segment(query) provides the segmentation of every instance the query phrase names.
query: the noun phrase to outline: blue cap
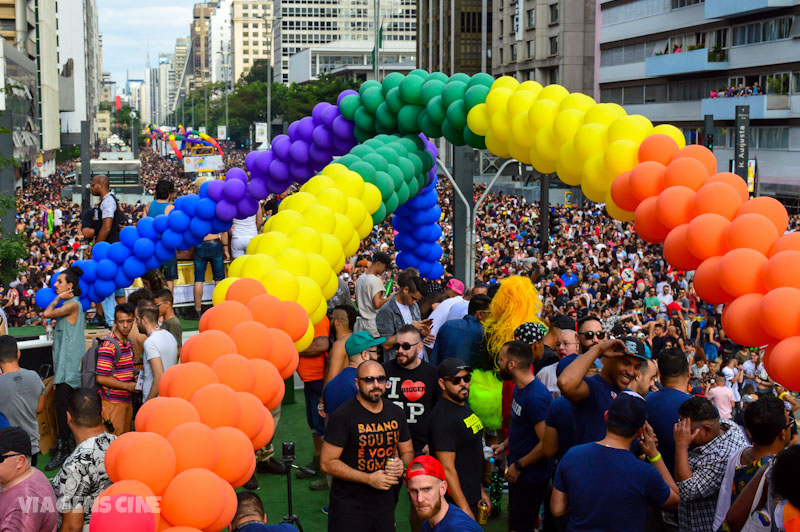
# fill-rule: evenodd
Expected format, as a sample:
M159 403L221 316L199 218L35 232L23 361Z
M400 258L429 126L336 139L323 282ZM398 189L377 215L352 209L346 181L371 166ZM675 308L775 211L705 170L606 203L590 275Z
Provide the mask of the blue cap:
M609 407L608 414L608 421L613 423L619 426L631 429L638 429L642 427L647 419L648 413L647 404L643 397L635 392L627 390L618 394Z

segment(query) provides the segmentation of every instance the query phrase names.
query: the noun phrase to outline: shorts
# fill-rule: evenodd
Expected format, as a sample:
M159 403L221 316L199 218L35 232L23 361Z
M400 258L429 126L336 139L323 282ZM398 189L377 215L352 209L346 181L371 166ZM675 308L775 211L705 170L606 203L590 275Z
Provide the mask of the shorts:
M168 261L163 263L162 268L164 275L165 279L169 281L174 281L178 279L177 259L178 258L174 257Z
M212 277L215 282L219 282L225 278L223 250L221 241L205 241L195 247L194 256L194 282L204 282L207 266L210 262L212 270Z
M517 532L534 531L539 516L541 505L548 487L549 479L537 481L526 481L519 478L515 484L509 484L509 508L508 529Z
M318 405L322 395L323 385L324 379L304 382L304 394L306 405L306 412L307 422L313 433L323 437L325 433L325 428L324 421L318 410Z
M233 259L243 256L246 252L248 244L252 239L252 237L233 237L231 241L231 255Z

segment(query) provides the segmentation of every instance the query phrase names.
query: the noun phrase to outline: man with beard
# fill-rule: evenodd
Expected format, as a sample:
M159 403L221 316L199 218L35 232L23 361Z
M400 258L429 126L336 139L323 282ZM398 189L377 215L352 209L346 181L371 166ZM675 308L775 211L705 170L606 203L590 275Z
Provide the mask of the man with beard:
M390 532L395 530L394 516L397 498L396 487L403 472L403 465L414 459L410 433L402 410L382 397L387 387L385 371L379 363L370 360L362 363L357 370L358 395L341 406L330 416L321 455L321 469L333 477L328 514L328 532Z
M501 350L498 362L498 374L505 381L512 381L515 387L511 407L511 419L508 439L502 443L493 447L496 458L508 450L508 467L505 475L509 483L509 517L508 530L514 532L533 531L548 484L553 463L545 457L542 443L545 427L545 419L552 397L547 389L531 372L532 353L527 343L517 341L505 343Z
M139 331L147 337L144 341L144 349L143 353L144 365L143 401L145 402L157 396L160 378L166 370L177 362L177 342L172 334L158 326L158 309L152 301L141 300L135 310L136 324Z
M490 500L481 483L484 462L483 449L483 423L467 404L472 370L459 359L450 356L438 365L439 385L442 391L442 399L438 401L431 414L430 422L431 430L429 446L431 452L442 464L445 470L451 501L472 518L475 518L478 503L482 501L491 507Z
M411 501L412 510L420 521L424 521L422 528L423 532L482 532L482 528L455 505L449 504L445 499L447 484L443 467L439 461L429 455L420 455L409 464L406 476L406 483Z
M427 445L429 429L429 415L435 404L439 395L436 368L419 357L423 348L422 337L418 330L410 325L404 325L397 331L396 358L384 364L388 382L386 397L404 410L411 435L415 455L423 454L423 450Z
M620 340L608 339L591 347L587 352L577 358L564 369L557 381L562 394L572 403L575 426L575 444L579 444L598 441L605 436L606 426L604 415L611 403L619 393L628 388L634 380L643 362L647 360L643 342L633 337L626 337ZM606 357L600 373L590 377L585 377L588 371L599 357Z
M603 330L601 321L595 315L589 315L580 320L577 327L577 339L578 345L569 345L575 349L568 349L567 354L562 354L562 346L559 344L559 355L561 358L558 369L562 372L571 362L577 358L579 353L587 353L593 346L598 344L606 338L606 334ZM595 363L594 369L599 369L599 365Z

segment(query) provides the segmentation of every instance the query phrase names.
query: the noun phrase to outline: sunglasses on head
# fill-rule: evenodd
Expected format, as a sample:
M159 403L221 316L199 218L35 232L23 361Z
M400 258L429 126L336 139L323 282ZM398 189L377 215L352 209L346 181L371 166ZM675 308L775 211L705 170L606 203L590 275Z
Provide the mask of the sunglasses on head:
M0 464L4 462L6 459L18 456L26 456L23 454L19 453L16 453L12 454L0 456Z
M445 377L445 381L446 380L456 385L463 383L461 382L468 383L471 381L471 374L467 373L469 374L462 376L449 377Z
M406 351L411 349L411 347L418 345L420 342L411 343L405 342L402 343L398 344L397 345L398 348L403 350Z
M596 337L598 339L603 340L607 334L603 331L597 331L599 332L592 331L581 333L583 335L588 339L592 339Z
M376 383L380 385L385 385L387 381L387 376L368 376L366 377L358 377L358 379L362 381L368 385L373 385L371 384Z

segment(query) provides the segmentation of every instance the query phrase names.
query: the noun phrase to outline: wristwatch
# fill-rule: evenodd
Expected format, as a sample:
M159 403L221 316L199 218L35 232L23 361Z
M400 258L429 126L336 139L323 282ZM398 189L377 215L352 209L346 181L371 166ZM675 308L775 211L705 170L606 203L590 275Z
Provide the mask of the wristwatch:
M519 460L517 460L511 465L514 465L520 472L524 469L522 465Z

